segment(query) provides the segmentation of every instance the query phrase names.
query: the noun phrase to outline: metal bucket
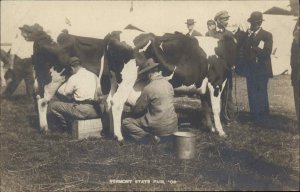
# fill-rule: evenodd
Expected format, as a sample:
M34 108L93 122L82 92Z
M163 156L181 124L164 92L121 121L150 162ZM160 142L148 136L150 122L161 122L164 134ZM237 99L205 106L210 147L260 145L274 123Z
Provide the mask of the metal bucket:
M174 145L177 157L180 159L190 159L194 158L195 154L195 149L196 135L190 132L176 132L172 135L174 135Z

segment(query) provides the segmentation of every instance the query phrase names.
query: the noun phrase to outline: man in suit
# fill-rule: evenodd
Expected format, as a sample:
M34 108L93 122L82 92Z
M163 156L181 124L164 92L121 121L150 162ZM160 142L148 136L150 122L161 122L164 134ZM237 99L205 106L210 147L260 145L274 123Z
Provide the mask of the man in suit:
M195 19L187 19L187 22L184 24L186 24L188 29L188 33L185 35L190 36L202 36L202 34L194 29L195 23L197 23L193 20Z
M300 105L299 101L300 99L300 72L299 53L299 12L298 14L299 6L299 1L297 0L290 0L291 12L293 15L298 17L298 18L297 22L293 31L293 41L291 49L291 67L292 71L291 76L292 84L294 92L294 96L295 106L298 122L300 123L300 119L299 115Z
M268 91L267 93L268 86L268 82L269 78L273 77L271 61L271 55L273 44L273 38L271 33L266 31L261 27L263 21L263 16L261 12L256 11L251 13L250 17L248 21L251 25L249 30L247 31L248 35L244 47L244 58L246 62L247 68L246 76L248 95L251 116L255 122L259 122L266 118L269 114L269 110Z

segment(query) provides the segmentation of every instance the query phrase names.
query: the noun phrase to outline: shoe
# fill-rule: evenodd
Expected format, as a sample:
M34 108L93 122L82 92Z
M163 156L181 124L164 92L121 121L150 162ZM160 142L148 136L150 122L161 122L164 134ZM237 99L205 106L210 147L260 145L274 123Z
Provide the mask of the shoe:
M151 134L149 143L154 145L159 144L160 140L160 138L158 136L152 135Z

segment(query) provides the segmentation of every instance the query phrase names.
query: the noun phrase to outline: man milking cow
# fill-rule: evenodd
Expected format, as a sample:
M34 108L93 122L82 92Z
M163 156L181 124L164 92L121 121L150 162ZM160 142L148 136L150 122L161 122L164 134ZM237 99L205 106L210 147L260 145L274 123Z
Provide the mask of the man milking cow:
M138 72L139 76L147 76L149 82L144 88L140 96L136 102L135 106L132 107L132 113L134 117L128 117L124 119L122 123L125 134L126 133L133 139L137 142L146 142L150 139L156 143L160 140L158 136L166 136L170 135L178 130L177 124L178 122L177 115L175 111L173 103L174 91L172 85L162 76L162 72L158 69L159 63L154 63L153 59L148 59L145 64L143 68Z
M69 63L71 68L72 74L66 82L60 86L57 92L57 96L59 99L59 101L53 101L49 106L50 115L58 120L60 128L66 130L68 127L68 122L78 119L91 119L99 117L103 113L104 107L100 108L99 104L96 103L95 98L98 86L97 85L98 77L93 73L84 68L79 58L75 57L71 57Z

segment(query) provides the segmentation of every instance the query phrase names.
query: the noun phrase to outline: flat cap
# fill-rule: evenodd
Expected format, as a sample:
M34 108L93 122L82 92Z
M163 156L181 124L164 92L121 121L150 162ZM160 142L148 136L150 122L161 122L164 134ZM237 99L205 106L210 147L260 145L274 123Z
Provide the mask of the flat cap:
M216 14L214 18L215 22L216 21L220 18L229 18L230 17L227 11L223 10L225 11L221 11Z

